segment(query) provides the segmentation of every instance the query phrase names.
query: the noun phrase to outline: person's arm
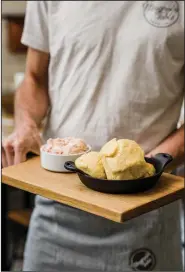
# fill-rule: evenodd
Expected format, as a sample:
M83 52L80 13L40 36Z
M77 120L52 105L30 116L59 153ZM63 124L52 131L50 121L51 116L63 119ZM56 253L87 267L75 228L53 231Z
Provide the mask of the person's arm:
M48 14L48 10L49 1L27 1L26 13L23 33L22 35L21 42L29 48L27 56L25 77L23 82L16 92L15 105L15 132L8 137L3 144L2 153L2 166L4 167L22 162L26 160L26 154L31 151L39 155L40 151L41 139L39 131L39 127L48 110L49 105L48 84L48 72L50 48L49 43Z
M148 154L146 156L150 157L153 156L158 153L167 153L171 155L175 159L166 167L165 172L171 172L184 163L185 152L184 147L184 126L183 124L180 128L168 137L158 146Z
M15 126L25 125L40 126L41 122L46 115L48 110L49 105L48 86L48 72L49 58L49 54L30 48L28 51L26 65L25 77L22 83L18 89L16 93L15 102Z
M2 166L4 167L8 166L22 162L26 160L26 154L31 151L37 154L40 152L41 140L39 130L39 126L41 122L46 115L48 110L49 105L48 86L48 76L49 54L32 49L29 49L27 57L25 77L22 83L16 92L15 103L15 128L13 133L7 138L3 144L2 153Z

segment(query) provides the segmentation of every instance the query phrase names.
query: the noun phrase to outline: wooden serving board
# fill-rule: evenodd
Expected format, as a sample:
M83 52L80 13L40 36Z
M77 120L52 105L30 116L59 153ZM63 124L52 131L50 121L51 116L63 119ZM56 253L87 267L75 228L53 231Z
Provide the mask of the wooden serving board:
M184 191L184 178L168 174L163 174L157 186L151 190L146 192L133 195L111 195L93 191L85 187L81 182L76 174L70 173L56 173L45 170L40 166L40 157L35 157L25 162L18 165L2 169L2 182L9 185L56 201L94 214L118 222L123 222L132 218L170 203L178 199L182 198Z

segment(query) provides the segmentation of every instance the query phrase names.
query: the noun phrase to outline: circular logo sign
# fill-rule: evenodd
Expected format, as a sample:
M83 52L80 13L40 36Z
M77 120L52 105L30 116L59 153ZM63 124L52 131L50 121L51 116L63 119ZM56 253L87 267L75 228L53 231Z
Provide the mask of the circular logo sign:
M144 1L143 7L144 9L144 16L147 21L152 25L156 27L168 27L172 25L178 20L179 14L179 6L177 1Z
M129 263L130 267L135 271L152 271L154 268L156 264L156 260L155 256L151 250L144 248L142 248L137 250L132 253L131 252Z

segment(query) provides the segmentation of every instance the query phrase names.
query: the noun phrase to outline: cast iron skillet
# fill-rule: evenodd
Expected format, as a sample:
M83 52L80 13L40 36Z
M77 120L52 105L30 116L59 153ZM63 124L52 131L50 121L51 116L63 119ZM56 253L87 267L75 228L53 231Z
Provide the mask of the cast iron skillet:
M141 178L133 180L110 180L100 179L94 178L88 175L76 168L74 162L67 161L64 165L64 167L69 171L77 173L82 183L88 187L89 188L99 192L115 194L131 194L136 193L143 192L152 188L158 182L160 177L164 170L165 166L173 160L172 156L168 154L164 153L160 153L151 158L145 158L146 162L153 164L156 170L156 172L153 176L145 178Z

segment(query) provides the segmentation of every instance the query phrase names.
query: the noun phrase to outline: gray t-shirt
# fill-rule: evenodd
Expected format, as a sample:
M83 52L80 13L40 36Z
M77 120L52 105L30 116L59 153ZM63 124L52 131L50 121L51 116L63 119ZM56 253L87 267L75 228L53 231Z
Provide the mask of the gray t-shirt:
M134 139L148 152L154 148L176 128L182 103L184 82L183 68L184 64L184 1L178 1L50 1L28 1L26 18L22 42L26 45L50 53L49 82L49 91L51 102L51 110L44 135L45 140L50 137L74 136L84 138L94 149L98 149L106 142L114 137Z

